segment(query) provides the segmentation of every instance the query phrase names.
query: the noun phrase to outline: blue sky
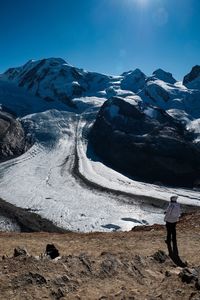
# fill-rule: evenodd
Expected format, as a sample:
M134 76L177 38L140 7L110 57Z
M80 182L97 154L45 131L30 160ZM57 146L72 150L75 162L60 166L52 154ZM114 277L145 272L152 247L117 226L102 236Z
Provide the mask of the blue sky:
M9 67L23 64L30 59L38 59L46 57L61 57L71 64L89 70L116 75L132 69L139 68L149 76L155 69L160 67L172 73L179 80L196 64L200 64L200 0L194 0L67 0L0 0L0 73Z

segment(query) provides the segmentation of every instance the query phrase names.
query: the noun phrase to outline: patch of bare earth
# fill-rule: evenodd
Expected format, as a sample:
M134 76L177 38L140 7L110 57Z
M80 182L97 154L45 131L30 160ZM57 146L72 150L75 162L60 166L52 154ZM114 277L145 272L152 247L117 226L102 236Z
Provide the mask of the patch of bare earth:
M200 212L185 215L178 225L177 233L179 252L182 260L188 262L188 271L195 272L195 279L189 274L187 278L191 277L190 283L184 282L180 276L184 269L176 266L169 257L161 251L167 252L167 248L164 242L165 236L165 227L158 225L136 228L132 231L128 232L102 233L90 233L86 234L76 233L55 234L51 233L0 233L0 285L0 299L17 299L21 300L28 299L115 299L146 299L151 300L155 299L194 300L200 299L199 285L200 281L198 270L200 263L199 253L200 245ZM53 243L59 251L61 258L52 260L41 255L48 243ZM13 251L16 246L25 247L28 251L30 256L13 257Z

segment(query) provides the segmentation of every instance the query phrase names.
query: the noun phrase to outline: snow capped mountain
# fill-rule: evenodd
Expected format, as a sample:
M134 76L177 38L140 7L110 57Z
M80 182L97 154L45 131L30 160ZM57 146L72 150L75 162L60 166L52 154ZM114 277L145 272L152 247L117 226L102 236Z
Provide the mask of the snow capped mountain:
M121 88L126 90L130 90L135 93L136 93L144 87L146 80L146 75L138 69L133 70L135 71L130 71L122 74L123 78L121 82Z
M15 82L19 87L23 87L34 95L40 97L49 102L57 100L62 102L71 107L76 109L76 106L72 99L86 95L96 95L100 91L105 90L108 86L109 78L108 76L92 72L87 72L81 69L76 68L66 63L63 59L57 58L51 58L47 59L44 59L37 61L32 60L28 62L23 66L18 68L12 68L6 71L3 76L3 79L7 79Z
M120 76L110 76L93 72L89 72L82 69L76 68L70 65L60 58L50 58L37 61L31 60L24 65L20 67L8 69L1 77L1 79L10 81L27 90L34 96L42 98L48 102L59 101L76 110L78 108L77 103L74 99L87 96L95 96L99 98L109 98L113 96L130 97L136 93L141 97L143 102L148 104L155 105L164 109L187 109L191 110L195 101L199 96L199 89L198 87L200 75L199 66L194 67L190 73L184 77L183 86L173 78L172 74L161 69L154 71L152 76L148 77L138 69L124 73ZM196 87L196 91L186 88L188 87ZM196 110L196 104L194 104L194 110Z
M195 190L162 186L159 182L176 186L198 186L199 178L200 125L200 90L198 86L199 74L196 67L185 78L183 84L176 81L170 73L158 69L149 77L138 69L124 73L119 76L109 76L73 67L60 58L50 58L37 61L32 60L20 67L10 69L0 76L0 104L3 110L18 116L14 120L19 123L35 144L23 155L0 164L0 197L15 205L35 211L64 228L83 231L129 229L135 224L154 223L162 223L162 207L172 193L180 196L180 202L186 205L200 206L199 196ZM3 119L2 128L7 126Z

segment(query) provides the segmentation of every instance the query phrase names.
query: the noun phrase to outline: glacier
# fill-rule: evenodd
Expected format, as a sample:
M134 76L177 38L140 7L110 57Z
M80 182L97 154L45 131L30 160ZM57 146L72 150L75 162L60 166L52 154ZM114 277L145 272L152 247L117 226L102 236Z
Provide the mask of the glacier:
M179 200L183 207L200 207L200 199L198 191L193 189L175 188L136 181L112 169L106 165L92 152L88 156L88 134L103 103L113 96L123 97L125 101L142 106L145 113L154 117L154 106L164 109L173 117L184 121L189 131L195 132L197 144L199 140L200 108L199 89L190 89L173 79L170 74L158 70L149 78L139 70L125 73L119 76L109 76L74 68L61 59L48 59L40 61L30 61L22 67L10 69L0 76L0 104L14 112L22 123L28 130L28 134L34 137L34 145L24 154L0 164L0 197L5 200L17 206L31 210L52 221L57 225L69 230L86 232L93 231L130 230L133 226L157 223L163 223L163 212L170 196L174 194L179 196ZM111 113L114 117L117 113L117 110L114 106Z

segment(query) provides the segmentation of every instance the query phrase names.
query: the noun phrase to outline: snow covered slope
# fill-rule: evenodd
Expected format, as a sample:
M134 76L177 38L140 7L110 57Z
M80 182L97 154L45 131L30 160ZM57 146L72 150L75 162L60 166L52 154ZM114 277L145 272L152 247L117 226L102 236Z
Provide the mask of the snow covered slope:
M76 104L71 99L86 95L95 95L99 92L106 89L108 86L109 80L109 76L104 75L92 72L88 72L74 67L66 63L63 59L57 58L51 58L49 59L44 59L37 61L30 61L21 67L8 69L3 75L3 78L15 82L19 87L23 87L29 91L34 95L40 97L49 102L59 100L72 108L76 108Z
M196 191L177 188L172 188L135 181L113 170L104 164L101 159L92 152L92 148L88 144L88 134L103 103L112 96L120 96L125 101L140 107L143 112L155 119L155 106L164 110L174 118L184 123L188 130L195 134L196 144L200 139L200 105L199 90L190 89L178 82L174 81L171 75L161 70L157 70L152 76L148 77L139 70L124 73L120 76L108 76L75 68L61 59L50 58L38 61L30 61L22 67L10 69L0 76L0 104L12 111L19 117L34 142L33 147L20 157L11 160L0 164L0 197L15 205L35 211L41 215L52 220L58 225L68 229L85 231L104 230L127 230L138 224L163 223L163 206L172 193L180 196L180 200L183 204L200 206L199 195ZM112 108L111 113L114 119L119 112L117 106Z

